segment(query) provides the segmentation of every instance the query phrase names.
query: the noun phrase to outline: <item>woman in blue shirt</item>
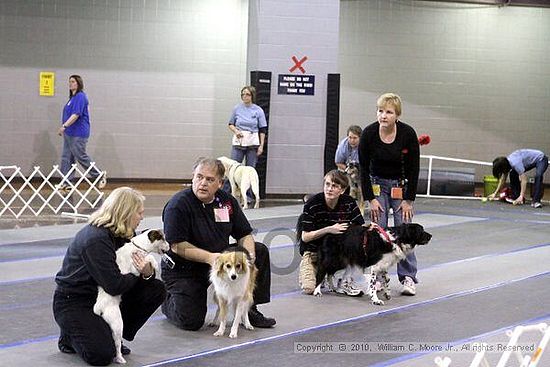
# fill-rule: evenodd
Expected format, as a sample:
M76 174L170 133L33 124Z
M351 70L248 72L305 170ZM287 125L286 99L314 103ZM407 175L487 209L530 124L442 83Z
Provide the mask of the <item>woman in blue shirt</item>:
M63 175L62 181L57 187L58 190L66 190L71 188L65 183L72 180L74 173L73 171L67 178L67 174L75 162L79 162L86 171L91 165L91 158L86 152L86 147L90 133L90 124L88 108L88 100L87 95L83 92L84 84L80 75L71 75L69 78L69 99L63 109L62 124L58 131L58 135L63 137L64 141L61 159L61 171ZM96 166L89 173L92 182L97 181L99 190L106 186L106 171L102 171Z
M264 112L261 107L255 104L256 89L252 86L246 86L241 89L241 96L242 102L234 107L232 114L229 120L229 128L234 135L232 142L231 158L241 163L246 156L246 166L255 167L259 156L263 153L264 142L267 129L267 124Z

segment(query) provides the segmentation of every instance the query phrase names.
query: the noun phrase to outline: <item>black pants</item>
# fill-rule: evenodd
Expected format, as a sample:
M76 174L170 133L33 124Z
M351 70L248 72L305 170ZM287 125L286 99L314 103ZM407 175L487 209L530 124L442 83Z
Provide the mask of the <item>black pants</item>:
M198 330L203 326L207 312L207 290L210 284L209 277L210 267L204 264L177 265L174 269L169 269L163 261L162 266L162 277L166 285L168 294L162 307L162 311L170 322L180 328L187 330ZM256 287L254 291L254 304L261 304L270 302L270 289L271 277L269 251L263 243L255 242L255 253L256 257L255 264L258 269L258 274L256 280Z
M61 335L75 350L86 363L96 366L105 366L111 363L116 354L111 330L108 324L99 316L92 312L96 297L69 294L57 291L54 293L53 308L54 317L61 330ZM141 279L130 291L123 294L120 307L124 325L123 332L123 338L130 341L134 339L137 332L162 303L166 295L164 284L158 279L146 281Z

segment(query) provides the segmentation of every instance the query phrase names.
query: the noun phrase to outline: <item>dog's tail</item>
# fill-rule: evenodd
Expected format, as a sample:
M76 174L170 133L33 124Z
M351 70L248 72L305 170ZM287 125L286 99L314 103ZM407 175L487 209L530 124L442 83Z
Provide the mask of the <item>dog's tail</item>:
M250 178L250 187L254 195L256 202L256 206L257 208L260 199L259 186L259 177L257 172L254 168L252 176Z

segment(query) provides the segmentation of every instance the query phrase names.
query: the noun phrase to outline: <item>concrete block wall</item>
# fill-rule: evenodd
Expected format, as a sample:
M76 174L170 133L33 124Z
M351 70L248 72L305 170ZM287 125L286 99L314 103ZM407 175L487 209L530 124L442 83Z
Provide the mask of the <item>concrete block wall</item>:
M344 137L346 127L351 124L365 126L376 119L376 99L381 93L392 91L400 94L404 102L402 120L413 125L419 134L428 133L432 138L431 144L422 148L422 153L491 162L496 156L505 155L518 148L534 148L550 153L550 55L550 8L500 7L416 1L354 1L342 0L340 8L340 70L342 78L340 134Z
M28 171L35 165L50 166L59 162L62 142L56 133L68 92L67 77L74 73L83 75L91 105L92 132L88 152L112 177L172 179L191 177L191 164L197 156L229 154L231 141L226 122L233 106L240 101L239 90L246 83L250 70L268 70L273 72L267 187L267 193L292 193L315 192L321 190L326 104L326 73L342 74L340 138L349 124L365 125L375 120L375 100L382 92L395 91L404 99L403 120L415 126L419 134L429 133L433 140L421 153L488 161L522 147L538 148L550 154L550 115L550 12L549 8L498 7L405 0L249 0L130 0L108 1L63 0L1 0L0 5L0 115L0 165L18 164ZM315 97L277 95L276 76L290 71L292 56L310 58L304 65L307 74L316 75ZM55 97L38 97L38 76L40 71L56 72Z
M4 87L0 94L0 165L17 164L28 172L34 164L48 167L59 162L63 140L56 134L63 106L68 97L68 77L72 74L81 74L90 102L92 133L88 146L89 155L112 177L170 179L191 178L192 162L199 156L216 156L229 153L230 139L227 123L232 107L240 101L239 92L246 79L246 57L248 2L244 0L184 0L180 1L160 0L81 1L71 0L44 1L32 0L2 0L0 7L0 81ZM38 92L39 71L56 72L55 97L39 97Z
M327 73L338 73L338 48L339 0L250 0L250 21L248 55L248 70L272 71L271 103L269 129L269 148L266 189L266 193L300 193L322 191L323 155L325 139ZM291 73L289 69L294 66L292 55L301 60L305 55L309 58L303 65L306 75L315 75L315 92L314 96L294 95L279 95L277 89L277 79L279 74L304 75L297 70Z

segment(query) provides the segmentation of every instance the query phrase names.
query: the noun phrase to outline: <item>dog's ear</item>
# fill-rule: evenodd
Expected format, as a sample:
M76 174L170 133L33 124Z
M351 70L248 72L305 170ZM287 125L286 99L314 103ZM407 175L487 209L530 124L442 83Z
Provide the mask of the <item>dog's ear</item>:
M151 242L152 243L158 240L163 240L164 238L163 234L161 230L152 230L148 233L148 237Z
M222 276L224 266L225 262L224 257L225 256L221 255L217 257L214 263L214 267L216 271L217 276L220 277Z

